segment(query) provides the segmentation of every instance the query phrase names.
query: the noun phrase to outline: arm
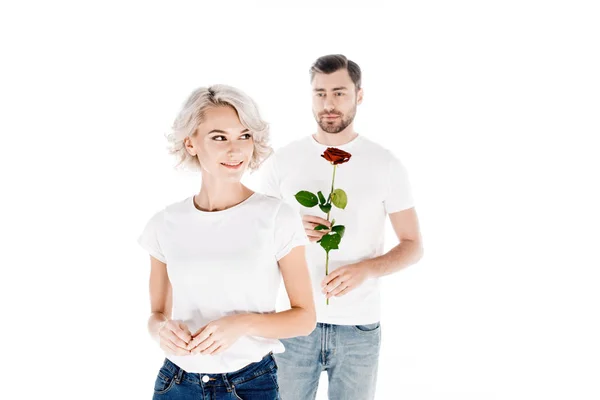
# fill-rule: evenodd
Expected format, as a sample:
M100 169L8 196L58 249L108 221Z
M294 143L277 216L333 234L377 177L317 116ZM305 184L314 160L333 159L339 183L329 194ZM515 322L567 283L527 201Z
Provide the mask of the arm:
M244 314L245 322L248 328L248 334L258 336L270 338L286 338L309 335L314 329L316 325L316 315L311 282L305 256L305 246L297 246L290 253L279 260L279 264L286 290L290 301L291 309L273 314Z
M369 277L380 277L397 272L415 263L420 260L423 254L422 242L417 215L414 207L405 210L389 214L390 220L400 243L385 254L381 256L370 259L363 262L364 267L368 270Z
M417 215L414 207L404 210L389 214L391 222L400 243L384 255L338 268L323 279L322 284L322 291L327 298L343 296L362 284L367 278L375 278L394 273L416 262L421 258L423 253L422 244Z
M170 320L172 307L172 289L166 268L166 264L151 256L151 269L149 286L151 309L151 314L148 323L148 330L151 336L154 340L159 341L158 330L164 322Z
M191 339L191 335L188 328L183 324L178 321L171 321L172 305L172 289L167 271L166 264L151 256L151 269L149 286L151 309L151 314L148 320L148 330L152 338L159 343L162 349L172 354L180 355L189 354L187 348L187 344Z
M297 246L279 260L279 264L290 301L291 309L276 313L266 314L250 313L227 316L211 322L200 329L194 336L188 347L193 354L218 354L224 351L243 335L247 335L278 339L309 335L314 329L316 325L316 315L309 272L306 263L304 251L304 246Z

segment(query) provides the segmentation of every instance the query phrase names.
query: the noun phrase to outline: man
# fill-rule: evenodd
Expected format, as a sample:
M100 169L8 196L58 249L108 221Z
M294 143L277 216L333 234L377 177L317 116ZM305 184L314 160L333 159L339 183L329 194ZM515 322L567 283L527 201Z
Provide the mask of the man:
M313 114L317 122L317 133L291 143L272 156L261 169L262 190L267 194L282 198L295 206L302 213L306 233L311 242L305 249L314 288L318 325L310 335L283 340L286 351L275 356L279 367L279 384L282 400L307 400L315 398L321 371L327 371L329 380L328 393L330 399L368 400L374 398L381 335L379 278L398 271L418 261L422 254L421 238L407 175L402 165L390 151L354 131L353 122L358 106L362 102L361 73L359 66L342 55L328 55L318 59L311 68ZM321 192L327 197L332 187L332 164L321 156L331 146L351 154L350 160L336 167L335 186L347 192L347 205L344 209L332 207L329 220L335 219L335 225L345 225L345 233L337 249L329 252L329 276L325 275L325 251L317 242L330 230L314 230L318 224L332 227L319 207L307 208L300 205L294 195L300 191ZM383 255L385 216L388 215L400 243Z

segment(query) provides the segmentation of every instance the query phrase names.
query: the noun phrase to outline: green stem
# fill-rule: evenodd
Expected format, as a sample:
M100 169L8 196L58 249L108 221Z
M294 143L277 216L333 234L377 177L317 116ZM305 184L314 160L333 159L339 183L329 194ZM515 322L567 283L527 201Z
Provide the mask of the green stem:
M331 189L328 200L328 204L331 204L331 200L334 189L334 185L335 179L336 169L337 165L334 165L333 170L332 182ZM326 253L326 277L328 274L329 250ZM330 221L330 210L327 214L327 221ZM329 305L329 298L328 297L325 304Z
M326 255L326 277L328 274L328 265L329 257L329 253L327 250ZM326 304L329 305L329 298L326 299Z
M334 190L334 186L336 170L337 165L334 165L333 172L332 182L331 189L328 200L328 204L332 203L331 202L332 194ZM329 222L330 213L329 211L327 214L327 219Z

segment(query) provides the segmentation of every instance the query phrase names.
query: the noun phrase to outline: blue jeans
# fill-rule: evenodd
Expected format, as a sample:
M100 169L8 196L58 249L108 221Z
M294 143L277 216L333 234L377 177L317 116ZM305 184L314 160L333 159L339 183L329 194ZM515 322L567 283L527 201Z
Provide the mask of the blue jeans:
M159 371L155 382L153 399L212 400L280 400L277 379L277 366L271 353L260 361L251 364L235 372L218 374L209 374L189 373L183 370L169 360L165 360Z
M321 371L328 371L328 399L333 400L374 400L381 335L380 323L365 325L335 325L318 323L316 329L308 336L282 340L286 352L274 355L279 368L278 375L281 396L282 400L315 400Z

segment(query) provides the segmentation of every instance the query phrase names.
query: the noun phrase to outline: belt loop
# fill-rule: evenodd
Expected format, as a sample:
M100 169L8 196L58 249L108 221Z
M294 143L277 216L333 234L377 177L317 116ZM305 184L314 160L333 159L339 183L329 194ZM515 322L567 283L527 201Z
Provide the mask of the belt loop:
M184 372L185 371L181 368L180 367L177 373L175 378L176 384L180 384L182 380Z
M232 387L234 387L229 381L227 375L227 373L223 373L222 376L223 381L226 387L227 392L229 393L232 391Z

